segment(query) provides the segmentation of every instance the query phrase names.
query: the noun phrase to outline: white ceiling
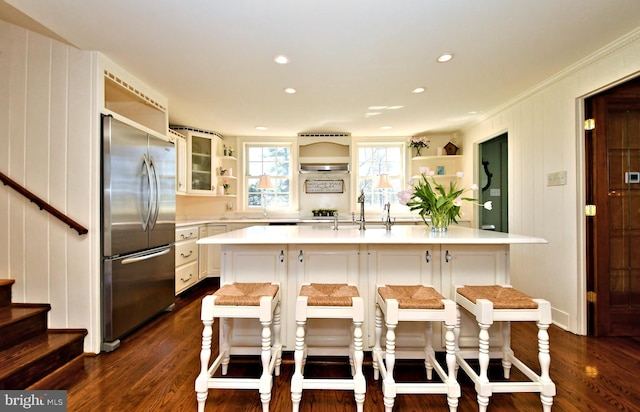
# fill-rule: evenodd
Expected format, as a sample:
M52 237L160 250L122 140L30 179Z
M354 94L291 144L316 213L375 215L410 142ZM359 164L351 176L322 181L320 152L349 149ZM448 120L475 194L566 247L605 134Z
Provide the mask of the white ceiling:
M8 12L17 9L41 25L39 32L47 29L81 49L100 51L168 98L171 123L212 130L228 136L293 136L300 132L349 132L356 136L406 136L429 132L453 131L640 26L640 0L332 0L183 0L0 0L0 17L27 26ZM404 106L396 110L382 110L378 116L365 117L371 106L397 106ZM435 60L443 52L455 52L455 60L443 65ZM272 58L281 53L291 58L288 65L276 65ZM412 89L421 86L428 88L424 94L411 94ZM292 95L283 93L285 87L295 87L298 92ZM255 126L268 126L266 131L256 131ZM389 130L381 130L381 126L394 126Z

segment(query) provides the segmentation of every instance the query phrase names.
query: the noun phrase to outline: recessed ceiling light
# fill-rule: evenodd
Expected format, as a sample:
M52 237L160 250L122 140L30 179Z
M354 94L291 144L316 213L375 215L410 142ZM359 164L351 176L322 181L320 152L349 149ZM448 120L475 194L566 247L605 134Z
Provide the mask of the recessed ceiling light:
M296 89L294 88L292 88L288 87L290 88L286 88L285 87L284 92L288 94L292 94L296 93Z
M372 110L374 111L379 110L383 110L387 108L389 106L370 106L369 105L368 110Z
M437 58L437 62L443 63L448 62L453 59L454 55L453 53L444 53Z
M414 89L413 88L412 93L417 94L422 93L426 91L426 88L423 87L419 87Z
M395 106L391 106L387 107L387 110L397 110L402 108L405 107L401 105L397 105Z
M380 115L380 112L367 112L366 114L365 112L365 117L370 117Z
M287 64L289 61L288 57L284 55L276 55L273 59L275 63L282 64Z
M256 130L260 130L263 131L269 129L265 126L256 126L255 128Z
M386 125L388 126L383 126L379 128L382 130L388 130L393 128L393 126L392 126Z

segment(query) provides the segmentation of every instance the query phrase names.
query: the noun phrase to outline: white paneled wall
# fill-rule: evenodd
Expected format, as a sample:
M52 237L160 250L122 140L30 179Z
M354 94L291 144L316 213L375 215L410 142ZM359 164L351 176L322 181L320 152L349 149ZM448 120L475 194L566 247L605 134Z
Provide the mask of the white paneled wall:
M621 80L640 73L640 28L613 44L571 67L536 88L506 104L500 109L488 114L484 120L464 131L464 148L473 149L476 157L478 143L508 131L509 167L509 232L547 238L549 245L517 246L511 249L511 277L513 285L532 295L549 300L553 307L554 322L575 333L586 334L584 257L585 251L583 224L584 171L581 99ZM567 184L563 186L547 186L547 174L563 170L567 172ZM474 158L464 158L465 170L474 170Z
M15 302L50 303L49 327L54 328L86 328L90 332L85 341L85 352L98 352L100 347L99 272L99 132L96 90L97 54L79 50L0 20L0 170L88 229L90 234L82 236L46 212L42 211L7 186L0 187L0 278L16 279L12 296Z

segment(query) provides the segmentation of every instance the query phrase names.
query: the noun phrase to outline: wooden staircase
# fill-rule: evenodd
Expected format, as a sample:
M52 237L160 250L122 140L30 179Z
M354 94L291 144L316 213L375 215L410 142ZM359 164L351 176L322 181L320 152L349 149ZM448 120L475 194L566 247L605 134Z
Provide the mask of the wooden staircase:
M0 390L21 389L28 389L58 369L63 369L66 365L83 357L83 341L88 332L83 329L48 329L47 314L51 308L49 304L11 303L11 288L15 281L11 279L0 279L0 366ZM41 388L45 389L58 389L56 388Z

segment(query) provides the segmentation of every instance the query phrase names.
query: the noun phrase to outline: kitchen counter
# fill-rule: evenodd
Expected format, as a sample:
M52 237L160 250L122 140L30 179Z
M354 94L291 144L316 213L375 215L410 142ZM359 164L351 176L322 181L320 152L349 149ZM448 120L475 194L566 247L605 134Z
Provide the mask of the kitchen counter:
M333 217L322 217L318 218L304 217L300 218L296 217L286 218L223 218L213 219L178 219L176 222L176 227L180 227L207 224L231 224L262 225L311 224L333 224ZM395 221L398 224L414 224L418 223L423 224L422 219L410 216L408 217L397 217ZM382 225L380 216L373 218L367 218L367 225L371 225L378 226ZM352 224L351 215L346 218L346 214L345 217L339 217L339 221L340 225L348 225Z
M349 224L338 226L338 230L333 230L331 225L325 222L314 225L292 226L253 226L205 238L199 240L198 244L241 245L261 244L266 245L289 244L437 244L473 244L478 245L499 244L503 245L516 244L538 244L547 243L545 239L513 234L467 228L458 226L450 226L446 233L433 233L427 225L394 225L389 232L381 225L368 226L364 231L359 230L357 225Z
M274 217L260 218L238 217L231 218L221 217L222 218L200 219L176 219L176 227L195 226L212 224L213 225L244 225L248 226L253 225L271 226L284 225L333 225L333 217ZM424 223L420 217L412 216L399 216L394 218L397 225L413 225L424 226ZM376 217L367 217L366 223L367 227L377 228L382 226L382 219L378 216ZM350 214L348 219L346 215L337 219L340 227L348 227L354 225ZM469 222L465 220L458 220L460 226L468 227Z
M368 225L366 230L361 231L353 224L344 225L333 231L328 221L317 224L290 226L253 226L203 238L197 242L204 247L219 248L221 260L220 282L276 282L280 284L282 300L282 339L285 350L293 350L295 343L295 306L296 298L302 284L310 282L327 283L347 283L356 285L365 302L365 350L369 350L374 343L375 286L383 284L416 284L431 285L448 298L454 297L456 285L509 284L509 252L511 245L543 246L547 241L541 238L452 226L444 233L432 233L427 225L394 225L389 232L381 225ZM349 325L331 320L314 320L320 328L309 332L308 341L315 353L325 355L345 354L349 343L346 338ZM252 352L260 340L260 329L253 323L234 322L235 328L232 345L237 354ZM408 343L404 347L408 357L420 356L424 347L424 336L411 328L398 327L398 340ZM460 347L477 347L477 323L463 314ZM436 350L442 350L440 328L434 328L434 345Z

